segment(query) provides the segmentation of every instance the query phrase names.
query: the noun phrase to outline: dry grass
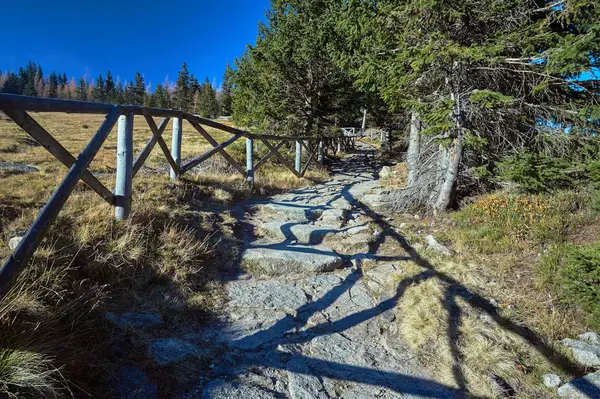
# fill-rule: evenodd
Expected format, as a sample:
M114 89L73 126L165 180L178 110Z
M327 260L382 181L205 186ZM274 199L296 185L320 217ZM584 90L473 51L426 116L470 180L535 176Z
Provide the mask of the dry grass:
M463 299L464 292L472 292L497 304L499 315L517 326L526 326L536 333L543 343L558 355L571 356L555 343L561 338L576 336L587 329L581 309L563 304L540 279L537 266L546 247L578 236L577 231L596 219L591 216L591 206L584 192L564 192L545 198L504 198L502 194L483 198L468 208L446 218L414 220L394 220L398 224L405 222L401 232L433 268L433 276L409 285L397 304L398 330L405 341L413 348L424 365L428 366L436 379L454 387L464 386L470 394L498 399L504 395L497 382L500 378L513 388L519 398L555 397L556 393L542 385L542 375L549 372L561 375L564 381L571 377L551 359L543 356L535 346L514 332L500 325L488 314ZM423 237L430 233L457 252L449 258L427 249ZM400 282L424 272L424 267L414 262L401 263L403 271ZM381 248L386 254L402 255L402 249L386 241ZM442 275L458 281L461 287L451 284Z
M267 163L257 175L257 191L251 194L242 177L217 155L172 185L168 179L168 166L158 144L134 181L133 212L126 222L114 222L111 207L82 184L78 186L28 266L0 305L0 394L12 397L57 397L80 396L111 397L118 357L111 346L114 339L124 339L103 318L109 310L118 314L128 311L160 313L172 329L190 328L189 319L201 324L210 316L210 310L222 295L215 277L234 266L237 261L240 245L234 231L235 221L227 211L236 200L301 187L328 177L324 169L313 169L307 175L308 179L297 179L280 166ZM0 172L0 255L4 260L10 253L7 244L11 237L23 234L66 173L67 169L9 120L0 120L0 161L36 166L41 172L23 174L4 171ZM33 114L75 157L86 144L102 121L102 117L58 114ZM114 186L116 127L90 166L91 171L109 188ZM212 147L184 121L182 155L183 159L199 155ZM143 148L151 133L144 120L136 117L134 124L134 154ZM243 140L226 149L243 166L245 153ZM229 134L207 129L219 143L229 138ZM132 350L144 354L144 350L134 338L127 338ZM144 355L132 359L143 368L151 367ZM170 146L170 125L165 131L165 140ZM181 378L175 373L162 379ZM258 147L258 157L266 150Z

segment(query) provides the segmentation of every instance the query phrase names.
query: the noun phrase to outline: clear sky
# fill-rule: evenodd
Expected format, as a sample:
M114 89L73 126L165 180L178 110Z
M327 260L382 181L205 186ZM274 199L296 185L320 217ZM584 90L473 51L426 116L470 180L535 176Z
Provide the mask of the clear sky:
M147 83L162 83L167 74L171 81L175 80L182 62L186 62L191 73L202 81L206 76L220 86L226 63L243 54L246 44L255 42L258 22L265 19L265 14L270 0L36 0L11 0L2 4L1 11L0 35L3 39L0 48L0 71L16 71L30 60L41 65L46 76L53 70L76 78L87 73L90 79L110 69L114 77L119 76L122 80L131 80L137 70L144 75Z

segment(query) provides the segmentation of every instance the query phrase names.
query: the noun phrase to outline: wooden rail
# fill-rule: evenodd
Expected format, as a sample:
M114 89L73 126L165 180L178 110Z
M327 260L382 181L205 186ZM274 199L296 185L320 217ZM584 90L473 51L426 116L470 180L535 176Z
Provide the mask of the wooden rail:
M325 155L330 149L333 153L353 148L355 138L342 133L333 137L295 136L279 136L271 134L255 134L228 126L182 111L135 106L107 104L0 94L0 110L4 113L70 170L39 213L19 244L0 268L0 298L4 295L19 272L25 267L77 184L81 180L108 203L114 206L116 220L124 220L129 216L131 209L133 180L157 143L170 166L170 175L173 180L218 153L224 157L236 170L246 178L251 188L254 184L254 172L274 156L298 178L303 177L316 156L318 163L323 164ZM50 112L106 115L104 120L81 153L75 157L27 113L30 112ZM98 180L88 169L90 164L118 121L116 154L117 160L115 190L111 191ZM182 124L185 120L214 147L181 165ZM133 115L143 116L153 134L135 159L133 155ZM224 149L241 138L246 138L246 163L245 168L232 158ZM280 151L284 143L296 142L295 165L286 159ZM219 144L202 126L206 126L232 134L231 138ZM254 144L258 140L268 148L269 152L259 162L254 163ZM164 140L163 134L171 118L173 121L172 145L170 151ZM302 148L307 149L306 163L302 165ZM153 117L163 117L161 123L157 126Z

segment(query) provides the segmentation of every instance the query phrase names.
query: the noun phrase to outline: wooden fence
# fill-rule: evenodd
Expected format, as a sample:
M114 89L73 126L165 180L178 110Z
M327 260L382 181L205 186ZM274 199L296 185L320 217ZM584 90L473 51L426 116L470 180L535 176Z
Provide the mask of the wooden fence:
M35 220L0 270L0 296L4 295L17 274L25 267L77 184L81 180L115 209L115 219L120 220L128 218L131 208L133 180L157 143L170 166L170 177L175 179L216 154L221 154L248 182L251 188L254 184L254 172L274 156L298 178L302 178L316 157L316 161L323 165L325 154L330 151L334 153L353 147L355 138L342 134L332 137L282 136L267 134L254 134L181 111L143 107L30 97L6 94L0 94L0 109L19 126L70 170L38 214ZM30 116L27 112L54 112L107 115L91 139L76 158L47 131ZM117 161L115 188L112 192L87 169L102 146L115 124L118 124L116 157ZM214 147L181 165L182 123L184 119ZM140 115L144 117L152 133L147 143L134 160L133 150L133 115ZM242 138L246 139L246 166L242 166L225 151L228 146ZM295 161L293 165L280 151L285 142L295 142ZM207 126L231 134L230 138L219 144L203 126ZM254 148L257 141L261 142L270 150L263 158L254 162ZM172 145L170 151L162 136L170 119L173 119ZM302 165L302 151L307 150L306 162ZM162 121L157 125L152 117L163 117Z

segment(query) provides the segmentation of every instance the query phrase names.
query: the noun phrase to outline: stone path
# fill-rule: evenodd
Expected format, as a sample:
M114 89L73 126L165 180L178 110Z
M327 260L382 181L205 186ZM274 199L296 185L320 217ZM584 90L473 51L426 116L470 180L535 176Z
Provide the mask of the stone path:
M223 286L229 300L222 309L220 320L200 331L154 340L150 345L151 354L159 365L177 367L177 362L187 358L208 359L210 372L201 379L195 388L187 391L182 397L210 399L231 398L252 399L289 398L297 399L360 398L444 398L460 396L458 391L434 382L414 360L414 356L398 335L395 325L393 274L401 272L401 263L407 255L379 257L376 252L379 233L369 214L368 199L377 202L374 155L364 148L358 155L346 158L335 167L332 180L320 185L273 197L268 201L243 204L243 220L247 246L242 256L242 272ZM368 259L372 267L360 267ZM139 391L153 392L150 388L142 387Z
M437 397L442 398L457 396L456 392L433 381L413 360L413 355L397 336L391 323L395 317L392 307L385 300L393 295L390 288L392 274L399 268L393 263L381 263L362 275L359 263L374 256L370 249L377 236L364 209L356 208L357 201L371 194L378 183L374 178L376 167L369 152L365 150L358 155L347 159L335 167L333 179L327 183L274 197L268 202L246 204L244 221L248 240L241 265L246 272L224 286L230 301L224 310L222 322L207 334L224 349L221 357L211 365L213 371L204 384L188 396L204 398L292 398L296 399Z

